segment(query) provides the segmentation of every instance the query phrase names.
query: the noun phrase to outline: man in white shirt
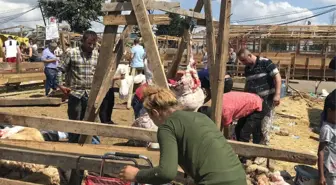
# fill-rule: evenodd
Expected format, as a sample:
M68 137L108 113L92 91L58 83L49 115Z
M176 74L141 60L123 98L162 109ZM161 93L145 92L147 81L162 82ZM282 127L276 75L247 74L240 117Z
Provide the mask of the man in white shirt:
M19 43L15 40L14 40L12 36L8 36L8 40L4 42L3 47L3 51L5 55L6 61L6 62L13 63L18 62L16 61L21 61L21 52L19 47Z

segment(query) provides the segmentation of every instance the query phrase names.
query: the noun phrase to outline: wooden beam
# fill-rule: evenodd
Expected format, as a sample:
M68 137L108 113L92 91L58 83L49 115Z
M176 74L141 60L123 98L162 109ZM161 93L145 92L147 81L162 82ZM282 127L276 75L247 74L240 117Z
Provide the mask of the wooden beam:
M51 118L44 117L28 116L24 116L16 114L0 113L0 122L5 124L18 125L27 127L31 127L43 130L54 130L59 131L76 133L90 135L96 135L108 137L115 137L120 138L140 140L152 142L157 142L157 135L156 131L139 128L104 124L81 121ZM227 141L230 143L237 155L249 157L263 157L271 159L300 163L314 165L317 159L315 155L307 154L299 152L291 151L269 147L261 145L231 141Z
M187 37L190 37L189 30L185 28L184 29L183 36L182 38L179 42L178 51L175 57L171 66L168 71L167 76L167 78L174 78L177 72L178 68L179 65L182 59L185 48L186 50L187 45L186 41L191 39ZM197 0L197 2L194 9L194 12L201 12L201 11L203 7L203 1L201 0Z
M198 12L186 10L179 8L169 8L161 6L156 8L159 10L164 11L169 13L178 14L184 16L193 18L197 19L201 19L204 20L206 16L203 14Z
M136 19L134 15L107 15L103 17L103 24L106 25L136 25L138 24ZM165 15L156 14L158 15L149 15L149 19L151 24L158 25L169 25L171 20L168 14L163 14Z
M115 55L114 51L113 51L118 30L118 26L105 26L101 46L100 53L98 58L98 62L96 67L94 76L92 81L92 85L87 106L84 118L84 120L89 121L94 121L98 115L98 111L102 102L103 98L97 99L100 101L96 101L97 97L105 97L106 93L108 92L108 88L100 88L105 86L109 86L112 84L103 84L104 80L106 76L109 72L114 72L116 69L115 61L113 60ZM79 137L79 144L91 143L92 138L84 135ZM119 13L113 13L113 15L117 15Z
M4 98L0 98L0 105L1 107L14 106L48 106L48 105L52 106L56 106L61 104L62 102L61 98L53 98L46 97L42 98Z
M8 179L2 178L0 178L0 184L7 185L42 185L40 184L26 182L15 180Z
M19 152L26 151L33 153L37 152L39 154L41 153L46 154L50 153L57 154L61 154L56 157L63 158L66 162L69 156L78 158L75 161L79 158L76 156L93 155L103 155L109 152L116 152L136 154L142 155L148 157L152 161L154 165L158 165L160 156L158 151L150 151L145 148L135 147L116 146L104 145L96 145L88 144L84 146L80 146L76 144L69 143L49 142L28 141L20 140L0 140L0 152L2 148L9 148L14 149ZM120 161L115 161L111 164L110 162L105 163L110 167L107 171L103 170L108 174L117 175L125 164L130 164ZM185 178L183 170L179 167L175 181L186 184L194 185L192 178ZM94 166L93 168L85 164L87 160L91 163L99 162L99 160L90 159L86 158L86 160L81 160L80 165L82 169L87 169L95 172L99 172L100 164ZM48 157L42 156L33 157L34 163L41 164L47 164L50 162ZM138 161L140 165L140 168L148 168L148 164L143 161ZM22 161L22 158L18 158L14 161ZM61 161L56 161L57 164L61 163ZM84 166L82 162L82 161L85 161ZM65 166L61 164L61 166L56 166L59 167Z
M33 150L31 149L21 149L9 147L0 147L0 159L6 160L26 162L29 163L50 165L59 167L65 170L71 169L75 169L78 167L82 170L89 170L95 172L100 172L101 160L97 159L85 158L78 158L83 154L74 154L54 152ZM129 163L125 163L113 161L106 163L110 165L105 165L104 172L112 174L118 174L125 164L131 164ZM79 165L76 164L79 160ZM143 168L146 166L140 166Z
M211 0L203 0L204 4L204 9L206 16L206 37L207 53L208 67L210 71L210 80L211 92L212 106L215 101L214 92L218 91L217 90L217 85L214 80L218 78L216 73L215 66L216 45L215 38L215 32L213 22L212 5ZM215 116L215 109L213 109L211 117L215 122L216 117Z
M132 0L132 4L136 17L144 44L146 50L149 63L149 67L152 71L153 75L153 80L155 84L161 87L165 88L169 88L164 70L164 68L162 64L159 52L156 43L150 22L148 17L144 0Z
M105 12L124 11L128 11L133 10L132 3L130 2L114 2L110 3L103 3L102 6L102 11ZM180 7L180 3L178 2L171 2L161 1L149 0L145 0L146 9L149 10L157 9L157 7L161 7L172 8L178 8Z
M223 94L224 85L225 79L226 68L226 64L228 60L229 39L230 25L231 2L231 0L221 0L220 20L219 31L217 40L216 59L215 68L213 68L212 72L217 73L214 80L217 84L217 89L211 93L213 93L212 97L212 105L211 105L214 109L214 120L220 130L222 123L221 125L222 116ZM228 132L225 133L225 137L228 138ZM223 128L227 131L227 128Z
M66 52L66 48L65 41L64 33L61 32L60 34L60 38L61 48L64 54Z

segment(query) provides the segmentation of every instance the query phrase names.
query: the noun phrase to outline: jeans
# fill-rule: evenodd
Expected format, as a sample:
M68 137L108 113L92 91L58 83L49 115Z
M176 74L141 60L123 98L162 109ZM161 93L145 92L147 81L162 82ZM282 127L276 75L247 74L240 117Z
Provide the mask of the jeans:
M133 97L131 105L134 111L135 119L136 119L138 118L140 114L140 110L143 108L143 104L135 94L134 97Z
M99 116L101 123L111 123L112 120L111 119L112 114L115 100L114 93L114 89L112 88L110 88L105 97L103 100L102 104L101 104L99 112Z
M85 94L80 99L74 96L70 95L68 101L68 116L70 120L83 120L84 118L85 113L88 101L88 96L89 95ZM80 135L81 134L69 133L69 142L72 143L78 143ZM92 144L100 144L100 140L99 137L95 136L92 139Z
M51 68L50 68L45 67L44 72L46 76L45 85L45 92L46 96L48 95L51 89L56 90L57 88L57 76L58 72L57 69Z
M263 137L262 126L262 122L268 111L265 107L267 106L265 102L263 102L263 110L259 112L260 111L255 111L249 115L238 120L238 122L235 128L235 133L238 141L247 142L249 142L251 133L253 137L253 143L256 144L261 144Z

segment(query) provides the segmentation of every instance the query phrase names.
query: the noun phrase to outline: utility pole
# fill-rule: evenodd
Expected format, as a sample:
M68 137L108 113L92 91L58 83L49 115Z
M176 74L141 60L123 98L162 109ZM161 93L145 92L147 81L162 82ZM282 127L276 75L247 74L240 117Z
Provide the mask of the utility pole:
M42 16L44 22L44 26L46 26L46 22L44 14L40 1L38 2L39 6Z

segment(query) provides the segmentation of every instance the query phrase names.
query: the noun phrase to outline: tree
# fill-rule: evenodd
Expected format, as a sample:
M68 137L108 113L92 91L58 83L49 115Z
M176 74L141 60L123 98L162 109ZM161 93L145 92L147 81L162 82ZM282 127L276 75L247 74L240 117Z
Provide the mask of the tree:
M169 14L169 16L171 19L171 21L169 25L158 25L157 28L156 35L167 35L181 37L183 33L183 29L185 25L185 21L180 15L176 14Z
M101 11L101 4L104 0L87 0L65 1L51 1L39 0L44 13L46 17L56 17L59 22L66 21L70 26L72 31L75 32L82 33L86 30L91 29L91 21L99 21L98 17L104 15Z

